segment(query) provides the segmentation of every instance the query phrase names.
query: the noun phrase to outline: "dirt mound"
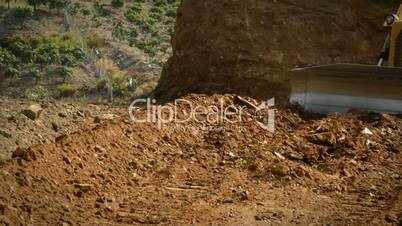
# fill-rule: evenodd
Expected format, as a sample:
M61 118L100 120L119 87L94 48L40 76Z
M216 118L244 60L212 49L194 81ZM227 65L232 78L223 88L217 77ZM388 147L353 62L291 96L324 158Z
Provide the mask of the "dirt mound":
M188 92L213 93L229 93L233 92L255 97L261 97L266 98L275 94L279 96L286 94L286 88L279 85L272 84L272 80L281 82L284 77L282 70L299 66L345 62L371 64L375 64L386 35L381 23L385 15L396 10L397 1L371 1L359 0L323 1L311 0L275 1L253 0L236 1L230 0L217 1L211 0L202 1L194 0L184 0L179 10L175 32L173 39L173 56L170 60L163 76L159 90L159 96L179 96Z
M402 122L400 118L386 115L357 115L335 116L307 121L291 110L276 110L276 133L269 132L261 125L268 116L269 111L263 111L256 116L254 106L261 106L256 100L228 95L203 96L191 95L184 98L195 105L205 107L211 111L216 107L232 105L244 109L241 113L242 119L231 123L227 121L205 122L207 111L184 123L166 123L159 130L154 123L133 123L125 117L95 126L91 125L78 132L57 139L55 143L18 151L14 155L14 160L4 163L0 168L0 220L2 224L79 225L95 224L102 225L152 224L171 225L296 225L320 224L343 225L399 225L402 206L400 197L402 160L401 155ZM186 117L190 111L189 106L183 103L178 105L178 118ZM134 113L137 117L146 115L145 109Z
M105 115L114 113L113 107L106 105L99 105L79 103L74 103L50 101L38 102L20 99L13 99L2 96L0 102L0 161L11 158L12 153L18 148L23 149L40 144L49 143L53 143L57 137L68 134L77 130L85 124L94 124L95 118L101 118ZM31 105L42 107L41 113L38 118L30 118L23 114L24 109L29 109Z

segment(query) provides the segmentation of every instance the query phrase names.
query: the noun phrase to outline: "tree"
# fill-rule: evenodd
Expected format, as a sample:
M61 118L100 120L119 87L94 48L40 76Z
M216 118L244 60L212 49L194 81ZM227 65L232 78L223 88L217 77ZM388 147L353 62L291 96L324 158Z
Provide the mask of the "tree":
M98 68L99 68L101 76L101 77L105 77L106 79L109 92L109 97L111 102L113 102L113 91L114 85L113 78L114 74L115 76L118 75L119 70L118 68L111 59L106 59L101 59L96 62L97 69Z
M6 49L0 47L0 69L4 68L3 69L8 67L9 66L14 66L16 65L18 61L15 55L14 55Z
M68 0L49 0L49 8L52 9L57 9L59 11L61 9L67 8L70 4L71 2Z
M112 0L111 5L112 3L112 6L117 8L120 7L124 6L125 2L125 0Z
M37 6L42 5L47 3L47 0L26 0L29 5L33 6L34 10L35 12L37 8Z
M18 79L20 78L20 71L18 69L11 66L9 66L9 68L8 66L4 72L6 76L7 77L11 79L9 85L11 86L13 82L14 80L14 82Z
M73 70L71 68L64 66L62 66L57 69L58 74L63 78L63 83L64 83L66 79L71 77L73 73Z
M4 0L7 4L7 9L10 10L10 4L11 0Z
M39 70L36 66L32 66L29 70L28 75L29 76L35 79L35 83L37 84L43 76L43 74L40 69Z
M120 41L124 40L125 36L125 33L124 28L121 21L114 21L113 25L112 34L113 39L116 39Z

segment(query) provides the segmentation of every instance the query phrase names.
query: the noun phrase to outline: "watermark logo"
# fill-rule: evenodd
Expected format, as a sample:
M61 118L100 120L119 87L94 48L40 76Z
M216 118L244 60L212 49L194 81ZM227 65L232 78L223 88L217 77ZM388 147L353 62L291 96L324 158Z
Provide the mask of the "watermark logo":
M194 104L190 101L185 99L178 99L173 103L162 106L155 104L158 102L154 99L146 98L144 99L137 99L132 102L128 108L130 118L133 122L142 123L155 123L159 129L163 127L163 125L170 123L185 123L191 121L202 124L235 123L241 122L246 119L244 117L246 109L253 108L253 116L260 127L270 132L275 132L275 109L274 111L275 102L274 98L269 99L258 106L251 104L240 106L232 104L227 105L223 100L219 100L219 104L211 105L200 105ZM142 114L137 114L135 113L140 110L144 113Z

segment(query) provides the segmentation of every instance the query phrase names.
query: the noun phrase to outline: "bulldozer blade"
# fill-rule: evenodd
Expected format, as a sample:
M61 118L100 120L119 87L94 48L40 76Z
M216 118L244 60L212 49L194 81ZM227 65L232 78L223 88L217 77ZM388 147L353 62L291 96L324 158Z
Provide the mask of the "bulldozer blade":
M332 65L328 65L303 68L298 68L291 71L290 79L291 89L290 102L299 104L307 111L317 113L346 113L352 110L356 110L383 113L398 114L402 114L402 68L388 67L382 67L369 65L349 64L336 64Z

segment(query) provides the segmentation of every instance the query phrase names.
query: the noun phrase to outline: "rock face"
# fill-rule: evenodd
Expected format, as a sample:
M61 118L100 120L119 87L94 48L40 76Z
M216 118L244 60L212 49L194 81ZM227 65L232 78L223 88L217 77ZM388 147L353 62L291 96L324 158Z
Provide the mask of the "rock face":
M275 0L271 1L263 0L183 0L178 15L175 34L172 41L173 45L173 56L164 72L157 93L170 96L179 96L189 92L200 92L204 93L221 92L231 92L265 98L273 94L281 95L276 91L284 92L283 87L277 86L271 81L284 81L282 71L289 68L317 64L326 64L343 62L372 64L376 62L378 56L386 35L385 31L382 27L383 18L387 14L396 10L397 2L374 0L370 1L362 0L342 0L338 1L320 0Z

